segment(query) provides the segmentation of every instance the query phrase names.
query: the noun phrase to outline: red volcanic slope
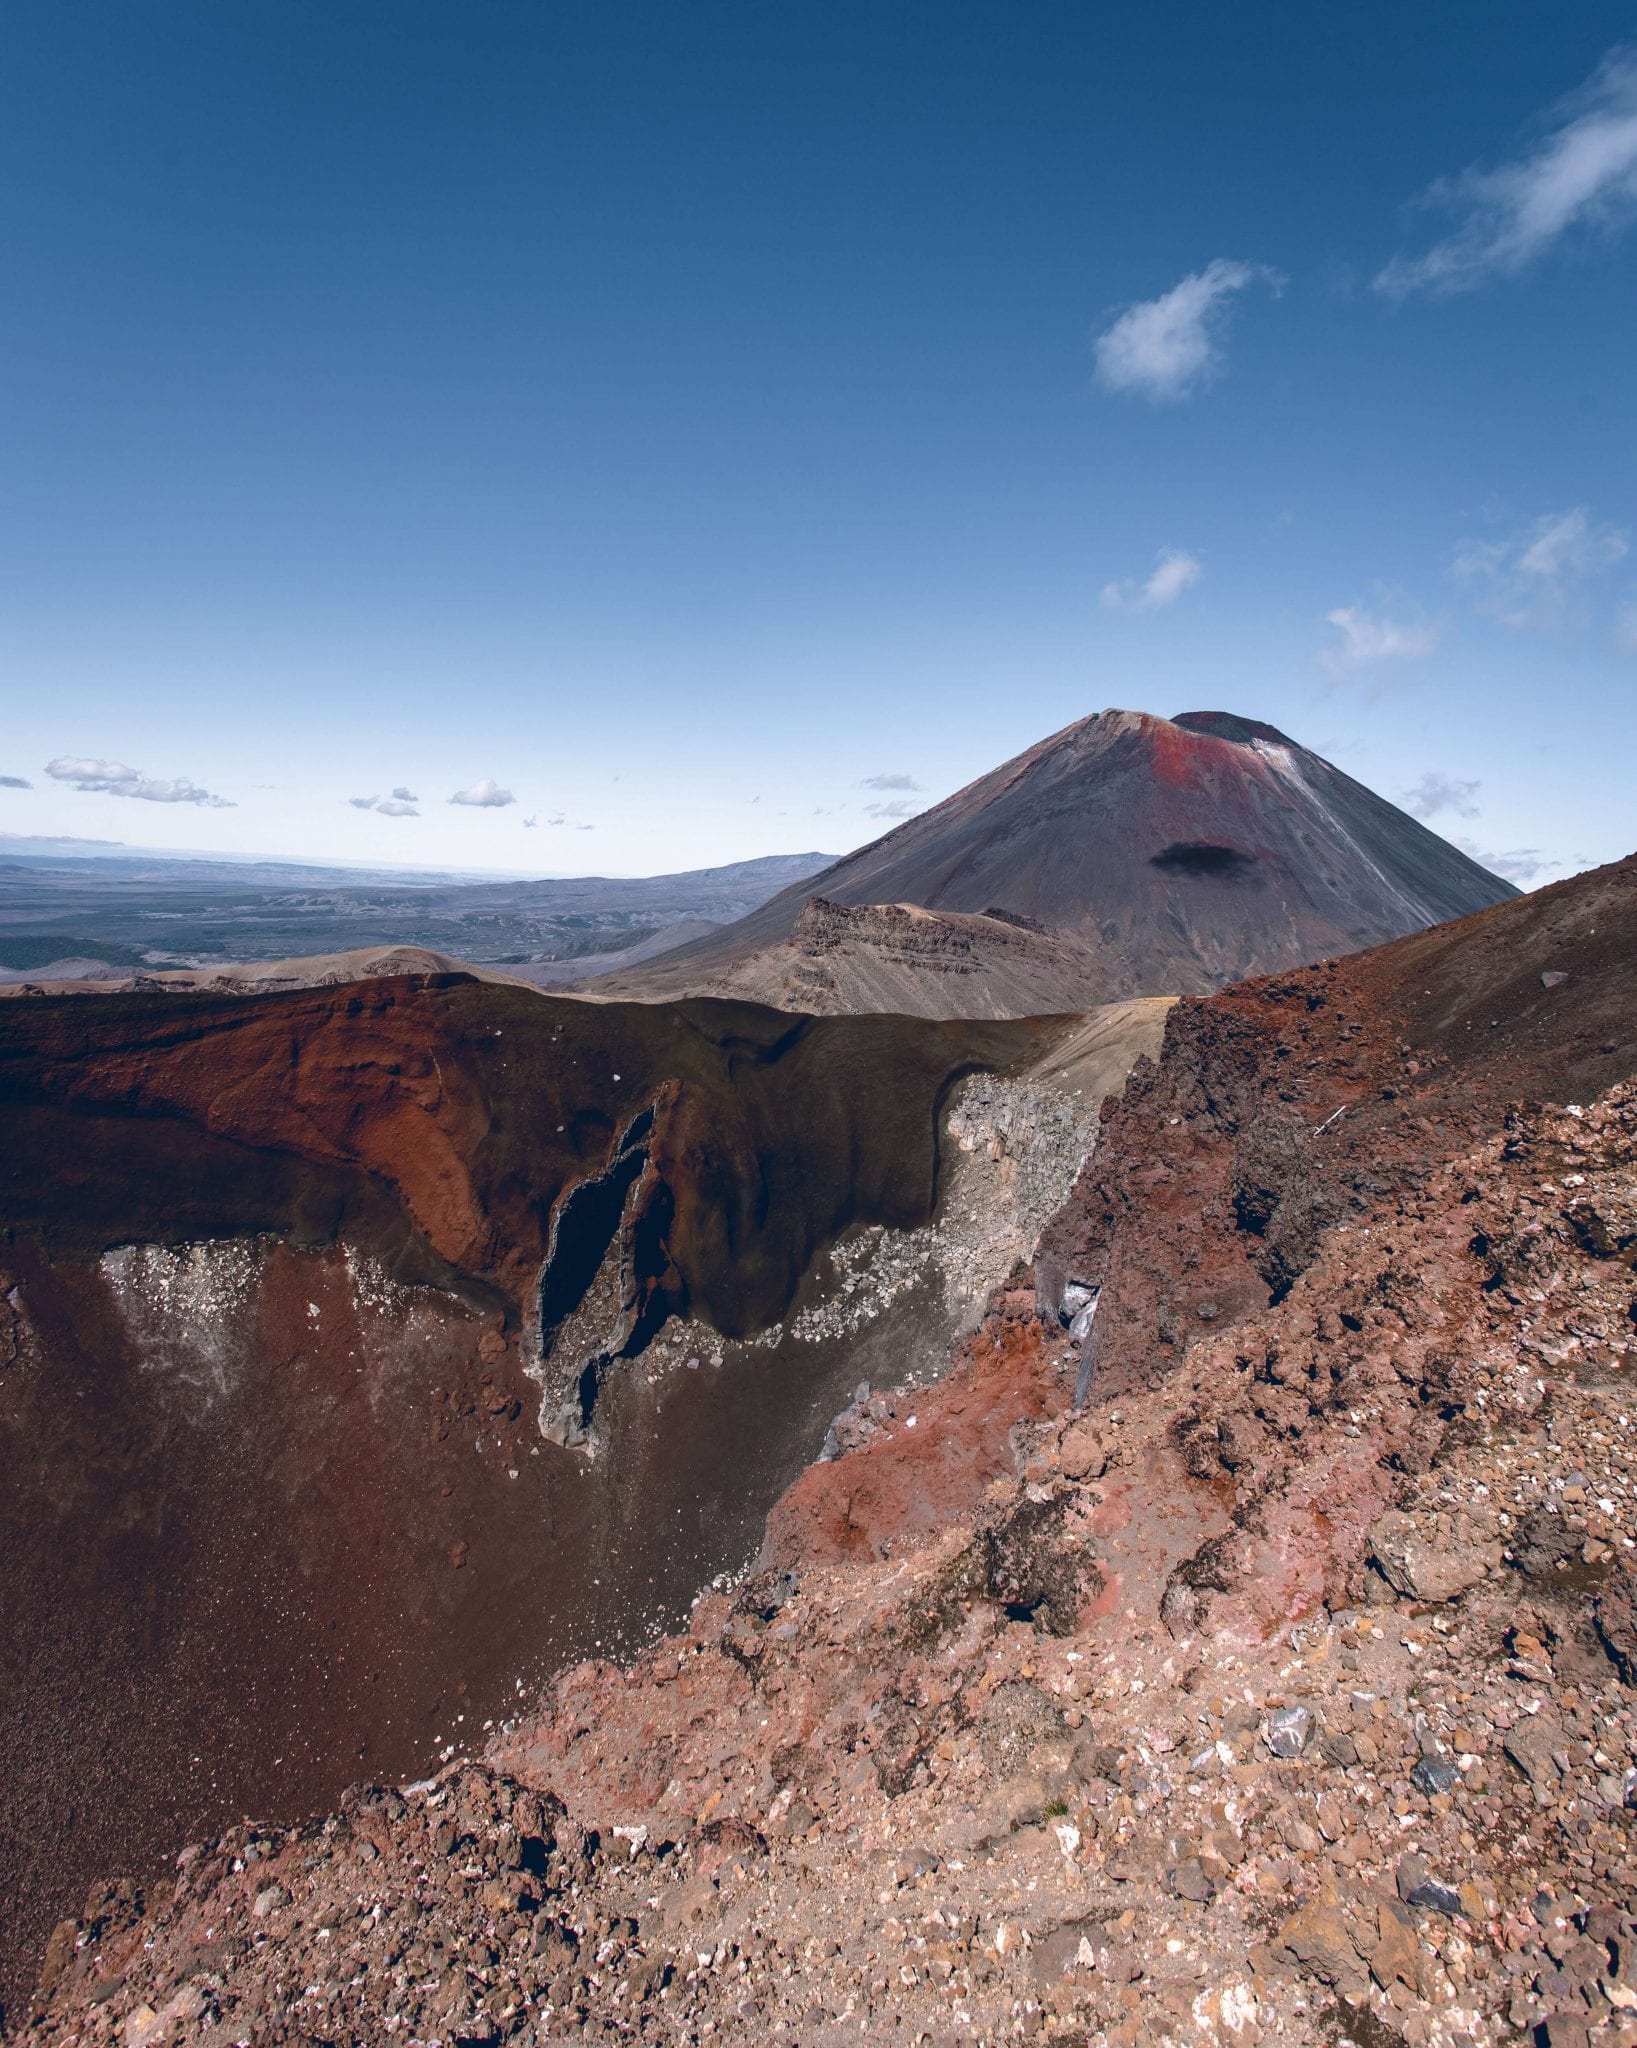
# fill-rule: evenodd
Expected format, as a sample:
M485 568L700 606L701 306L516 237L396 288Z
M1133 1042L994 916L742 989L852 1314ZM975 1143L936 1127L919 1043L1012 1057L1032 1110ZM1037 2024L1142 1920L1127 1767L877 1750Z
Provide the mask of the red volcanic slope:
M713 972L789 935L805 902L816 893L838 904L907 903L945 912L1016 912L1091 941L1104 962L1103 984L1091 1001L1162 992L1206 993L1238 979L1369 946L1491 905L1518 893L1422 825L1271 726L1213 711L1171 719L1111 709L1070 726L819 875L793 886L727 930L678 949L646 971L640 993L651 996L702 986Z

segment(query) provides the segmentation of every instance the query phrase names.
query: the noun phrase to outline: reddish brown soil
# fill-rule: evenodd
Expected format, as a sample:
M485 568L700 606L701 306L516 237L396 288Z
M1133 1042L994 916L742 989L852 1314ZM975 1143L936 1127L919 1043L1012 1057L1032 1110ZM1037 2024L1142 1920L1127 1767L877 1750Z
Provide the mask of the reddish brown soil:
M1323 1233L1361 1213L1393 1187L1411 1186L1428 1163L1493 1131L1509 1103L1577 1100L1601 1091L1637 1068L1637 1011L1630 982L1637 955L1637 856L1571 881L1358 956L1179 1003L1170 1014L1160 1065L1140 1064L1122 1096L1108 1106L1099 1146L1073 1197L1042 1238L1040 1275L1048 1291L1067 1274L1103 1286L1096 1327L1098 1385L1106 1399L1152 1383L1195 1341L1278 1298L1311 1260ZM1544 988L1546 972L1569 978Z
M963 1344L948 1377L915 1393L892 1430L856 1454L809 1467L779 1501L768 1519L765 1556L776 1567L886 1555L893 1543L935 1530L974 1510L990 1482L1013 1468L1012 1428L1061 1407L1063 1384L1062 1360L1033 1312L1033 1289L1027 1286L997 1298L981 1332Z
M1042 1241L1041 1290L1053 1296L1067 1274L1104 1285L1097 1323L1099 1408L1170 1373L1187 1349L1266 1307L1309 1264L1326 1231L1421 1175L1426 1163L1493 1127L1509 1102L1590 1096L1637 1069L1637 1018L1630 991L1637 946L1637 861L1633 860L1354 958L1177 1005L1159 1067L1147 1063L1106 1110L1103 1140L1079 1186ZM901 1426L843 1460L810 1468L773 1509L766 1555L778 1566L874 1555L971 1511L990 1480L1011 1468L1010 1428L1063 1405L1069 1384L1054 1329L1021 1312L1017 1295L998 1297L982 1333L966 1344L947 1380L915 1397L916 1429ZM1548 991L1539 978L1550 970L1570 976Z

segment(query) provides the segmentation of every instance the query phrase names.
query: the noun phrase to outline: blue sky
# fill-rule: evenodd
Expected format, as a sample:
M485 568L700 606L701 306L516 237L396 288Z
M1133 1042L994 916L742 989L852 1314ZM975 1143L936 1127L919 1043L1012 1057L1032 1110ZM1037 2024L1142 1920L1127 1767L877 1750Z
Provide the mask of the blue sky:
M692 5L12 0L0 39L0 830L418 865L632 873L811 847L842 851L1088 710L1228 708L1270 720L1528 881L1631 851L1637 675L1637 14L1601 4L1148 5Z

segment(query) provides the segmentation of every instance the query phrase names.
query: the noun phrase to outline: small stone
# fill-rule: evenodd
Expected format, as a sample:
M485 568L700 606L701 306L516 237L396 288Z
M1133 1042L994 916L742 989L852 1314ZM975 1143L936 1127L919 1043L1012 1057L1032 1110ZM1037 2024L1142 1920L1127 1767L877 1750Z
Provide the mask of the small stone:
M253 1915L258 1918L265 1918L289 1904L289 1896L280 1885L274 1884L264 1888L256 1894L252 1907Z
M1400 1594L1429 1603L1443 1603L1456 1598L1486 1577L1488 1562L1479 1546L1447 1543L1430 1539L1411 1516L1395 1509L1380 1517L1370 1532L1371 1556L1382 1575Z
M1107 1466L1107 1454L1097 1433L1090 1423L1082 1421L1074 1424L1064 1435L1060 1449L1061 1467L1066 1476L1075 1480L1101 1477Z
M1396 1873L1396 1885L1400 1898L1408 1901L1410 1892L1429 1878L1430 1872L1424 1858L1412 1852L1400 1858Z
M1559 970L1546 970L1540 976L1541 986L1546 989L1554 988L1567 982L1570 978L1569 973Z
M1455 1890L1433 1878L1425 1861L1421 1856L1412 1853L1403 1857L1398 1864L1396 1882L1400 1898L1411 1906L1435 1911L1452 1918L1461 1913L1461 1901Z
M1416 1789L1429 1797L1438 1794L1446 1794L1454 1790L1461 1781L1459 1767L1445 1757L1423 1756L1411 1772L1411 1783Z
M1236 1868L1244 1862L1246 1857L1245 1845L1237 1830L1232 1825L1225 1823L1207 1833L1205 1840L1205 1853L1222 1861L1225 1865Z
M1382 1990L1391 1994L1395 1983L1403 1984L1412 1994L1419 1994L1422 1980L1421 1947L1410 1916L1400 1902L1383 1900L1378 1909L1378 1939L1369 1957L1369 1968Z
M1262 1738L1269 1751L1277 1757L1292 1759L1301 1755L1307 1747L1313 1734L1314 1720L1309 1708L1301 1705L1288 1705L1270 1713L1263 1727Z
M198 1986L190 1983L180 1988L167 2002L159 2014L160 2019L167 2024L185 2024L198 2019L206 2010L207 2001Z
M1356 1957L1356 1950L1335 1894L1323 1893L1305 1903L1282 1927L1277 1938L1278 1944L1320 1980L1335 1987L1345 1996L1353 1993L1363 1996L1366 1988Z
M1206 1904L1214 1895L1215 1889L1198 1856L1186 1858L1169 1872L1170 1887L1177 1897L1197 1903Z
M1068 1281L1062 1287L1058 1310L1059 1322L1066 1329L1071 1329L1074 1322L1089 1308L1095 1308L1100 1289L1084 1282Z
M1286 1811L1279 1820L1279 1834L1287 1847L1304 1855L1316 1855L1323 1847L1323 1837L1296 1811Z

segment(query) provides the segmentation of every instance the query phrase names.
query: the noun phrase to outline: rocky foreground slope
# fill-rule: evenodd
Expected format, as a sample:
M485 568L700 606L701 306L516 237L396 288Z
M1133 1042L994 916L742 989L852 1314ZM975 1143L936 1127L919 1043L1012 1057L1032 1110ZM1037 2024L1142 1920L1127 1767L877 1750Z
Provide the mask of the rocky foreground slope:
M587 1662L425 1784L358 1790L331 1819L288 1831L246 1826L185 1851L163 1885L105 1884L54 1937L28 2039L56 2042L924 2041L1501 2043L1538 2029L1549 2046L1637 2039L1637 1503L1629 1451L1637 1344L1637 864L1630 862L1374 953L1177 1006L1158 1066L1138 1069L1031 1269L1020 1265L937 1386L863 1392L770 1519L760 1569L701 1598L688 1627L631 1663Z
M803 908L815 893L830 906L914 906L964 921L1001 913L1057 935L1061 957L1037 959L1028 971L1074 972L1080 1007L1166 992L1206 993L1243 978L1366 947L1512 897L1516 892L1417 821L1271 726L1222 712L1187 713L1173 719L1112 709L1078 721L810 879L793 884L730 926L599 985L609 993L645 999L734 991L736 974L776 983L808 950ZM848 971L863 984L894 974L904 935L860 925L847 934ZM940 980L930 962L910 982L936 1004ZM987 941L1002 990L1011 963L991 932ZM979 934L951 928L948 939L972 945Z

